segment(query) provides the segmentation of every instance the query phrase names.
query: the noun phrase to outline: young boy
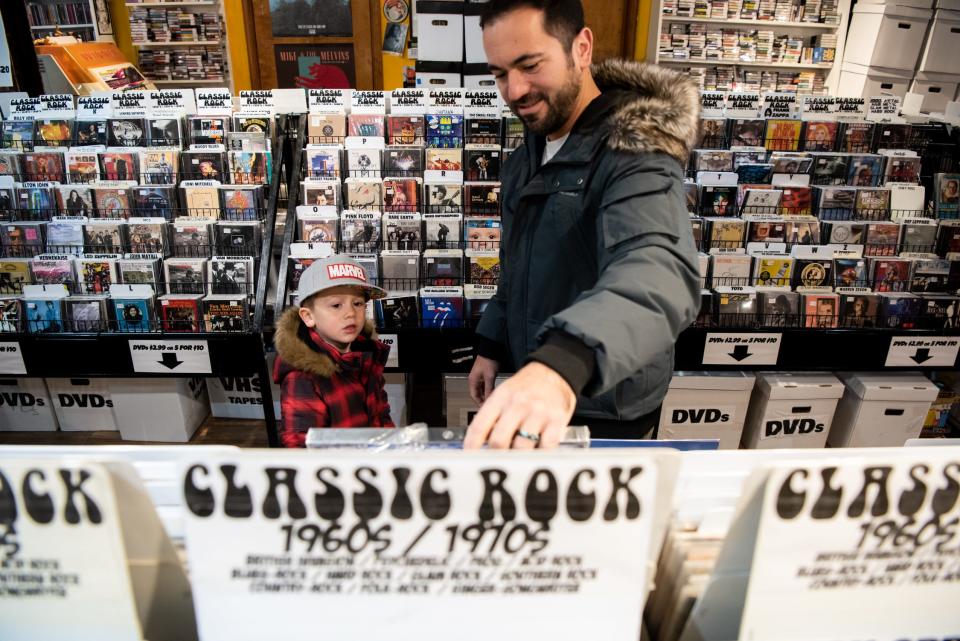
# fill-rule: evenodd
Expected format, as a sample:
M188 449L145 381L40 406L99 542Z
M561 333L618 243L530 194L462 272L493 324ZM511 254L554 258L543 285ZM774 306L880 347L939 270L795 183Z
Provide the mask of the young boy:
M313 263L304 271L299 282L297 308L287 309L278 323L274 341L278 356L274 369L274 381L281 385L282 442L285 447L304 447L308 428L313 427L394 427L384 387L383 371L390 347L376 339L372 323L366 322L365 311L367 301L386 297L385 290L368 283L365 271L357 262L342 255L335 255Z

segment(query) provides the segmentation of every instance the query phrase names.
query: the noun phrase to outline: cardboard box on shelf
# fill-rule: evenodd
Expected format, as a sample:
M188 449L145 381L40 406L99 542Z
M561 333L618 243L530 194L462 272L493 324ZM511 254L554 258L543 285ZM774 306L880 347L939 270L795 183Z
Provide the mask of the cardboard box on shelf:
M742 439L743 447L754 449L793 448L822 448L826 443L838 401L844 392L844 386L840 380L829 374L795 374L776 372L763 372L758 374Z
M735 449L739 447L755 378L750 372L676 372L671 381L663 402L657 439L719 439L721 449Z
M838 405L828 440L829 447L850 447L901 446L909 439L919 437L927 414L939 391L937 387L925 377L919 374L883 373L852 373L840 375L846 387L844 394Z
M204 378L164 378L142 379L121 378L108 379L117 426L124 440L174 442L187 442L209 413L209 405Z
M57 431L58 423L50 394L43 378L6 378L0 380L0 431Z
M86 378L47 378L46 382L61 431L116 431L117 427L113 409L114 404L111 387L106 379Z

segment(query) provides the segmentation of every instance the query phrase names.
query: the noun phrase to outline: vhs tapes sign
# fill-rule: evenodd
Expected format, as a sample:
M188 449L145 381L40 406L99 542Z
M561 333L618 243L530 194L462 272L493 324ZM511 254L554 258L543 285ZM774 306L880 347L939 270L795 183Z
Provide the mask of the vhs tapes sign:
M275 637L280 622L285 640L325 639L367 641L378 638L419 639L427 624L433 636L482 641L499 638L548 638L552 641L636 640L647 584L647 565L656 550L651 548L660 455L579 451L531 455L512 453L435 453L427 459L416 453L361 453L251 452L214 459L203 457L184 467L182 483L187 516L187 544L201 636L205 641L260 640Z

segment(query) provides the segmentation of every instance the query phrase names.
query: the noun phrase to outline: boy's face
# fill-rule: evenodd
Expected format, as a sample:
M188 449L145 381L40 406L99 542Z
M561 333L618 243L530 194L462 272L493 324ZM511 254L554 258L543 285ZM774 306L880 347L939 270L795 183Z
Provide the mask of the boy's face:
M307 327L315 329L319 336L332 345L342 351L346 351L363 329L365 321L366 298L363 291L356 287L345 286L328 289L306 301L306 305L300 307L299 314L301 319Z

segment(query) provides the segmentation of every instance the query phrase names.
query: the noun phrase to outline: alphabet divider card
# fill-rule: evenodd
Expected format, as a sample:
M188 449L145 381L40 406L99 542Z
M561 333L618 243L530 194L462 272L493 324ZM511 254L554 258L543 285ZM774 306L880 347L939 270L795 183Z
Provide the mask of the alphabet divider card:
M244 452L228 456L200 457L182 469L187 516L187 550L202 641L239 641L264 639L362 641L385 639L453 638L463 641L501 639L548 638L552 641L635 641L639 635L643 604L667 521L678 464L675 452L598 451L594 452L480 452L380 453L374 457L365 452Z
M190 641L197 638L189 583L174 549L162 527L153 506L132 467L123 463L99 463L74 459L0 459L0 640L110 641Z
M960 447L904 449L897 448L865 450L780 461L757 468L748 479L712 575L683 632L681 641L765 641L949 639L960 637Z

